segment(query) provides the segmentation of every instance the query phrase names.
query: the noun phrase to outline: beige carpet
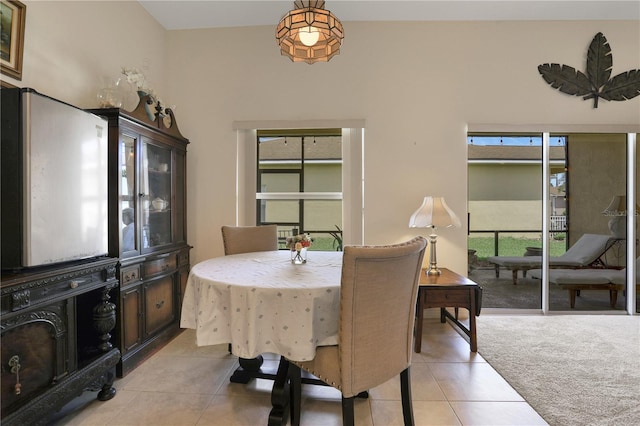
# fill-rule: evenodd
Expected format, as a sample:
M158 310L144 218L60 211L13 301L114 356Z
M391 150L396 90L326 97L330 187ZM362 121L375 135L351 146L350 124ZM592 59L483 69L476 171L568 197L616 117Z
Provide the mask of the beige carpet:
M640 425L640 316L612 315L520 316L492 315L480 315L477 326L479 352L527 401L551 426Z

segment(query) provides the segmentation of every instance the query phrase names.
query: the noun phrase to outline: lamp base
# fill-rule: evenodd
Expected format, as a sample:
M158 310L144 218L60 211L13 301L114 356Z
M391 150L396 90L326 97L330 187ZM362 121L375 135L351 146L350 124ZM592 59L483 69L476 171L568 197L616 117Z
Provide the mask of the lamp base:
M433 232L430 236L430 242L431 246L430 255L430 263L429 268L425 273L429 276L441 275L441 271L437 267L436 244L437 240L437 236L435 233L435 227Z
M435 267L432 268L430 265L430 268L427 270L425 272L427 276L436 276L441 275L441 271Z

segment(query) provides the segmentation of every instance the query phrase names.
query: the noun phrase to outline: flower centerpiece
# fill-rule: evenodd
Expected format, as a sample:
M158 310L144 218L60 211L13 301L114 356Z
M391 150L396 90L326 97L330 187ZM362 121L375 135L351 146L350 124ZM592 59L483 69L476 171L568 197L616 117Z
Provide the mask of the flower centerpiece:
M301 264L306 263L307 257L307 249L312 245L312 240L308 233L291 236L286 238L286 248L290 249L291 255L291 259L292 263L297 264Z

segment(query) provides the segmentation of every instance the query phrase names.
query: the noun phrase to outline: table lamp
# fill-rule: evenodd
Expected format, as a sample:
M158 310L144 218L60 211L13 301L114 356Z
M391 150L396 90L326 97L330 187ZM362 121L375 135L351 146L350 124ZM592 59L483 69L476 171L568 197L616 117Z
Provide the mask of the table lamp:
M426 196L421 206L411 215L409 223L409 228L433 228L429 237L430 243L430 264L426 274L429 275L440 275L441 271L437 267L436 244L437 237L436 232L436 227L449 227L451 226L460 227L461 223L458 217L447 205L443 197L438 197Z

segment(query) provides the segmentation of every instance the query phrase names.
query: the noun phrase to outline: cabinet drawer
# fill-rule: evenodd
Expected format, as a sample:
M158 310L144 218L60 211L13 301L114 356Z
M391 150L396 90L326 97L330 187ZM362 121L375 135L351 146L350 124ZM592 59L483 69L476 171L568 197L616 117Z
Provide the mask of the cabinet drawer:
M141 334L141 319L140 312L142 307L141 302L141 286L133 286L121 292L121 329L122 353L125 354L139 345L142 339Z
M424 298L425 307L468 307L471 302L470 296L473 290L468 288L456 289L428 288L430 289L421 288L421 298Z
M176 269L176 255L169 255L164 257L148 261L143 264L144 272L144 276L147 277L171 271Z
M122 287L139 282L141 280L140 269L140 265L134 265L134 266L123 268L121 269L120 274L121 279L120 282Z
M97 268L87 272L77 273L73 272L53 277L49 277L32 281L27 284L23 284L14 286L2 296L2 314L10 312L14 312L41 304L83 293L105 281L111 278L106 276L110 273L104 268ZM116 272L114 267L110 272L112 275Z
M65 293L80 289L81 290L97 281L91 276L81 276L83 277L78 277L68 280L62 281L50 286L37 288L31 291L31 301L36 302L40 300L49 299L59 296L65 295Z
M190 264L189 263L189 251L190 250L186 249L180 251L177 256L178 260L178 266L182 266Z
M168 276L157 280L145 286L144 292L145 314L145 332L146 336L154 334L164 327L172 323L176 317L174 298L175 293L173 276Z

